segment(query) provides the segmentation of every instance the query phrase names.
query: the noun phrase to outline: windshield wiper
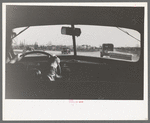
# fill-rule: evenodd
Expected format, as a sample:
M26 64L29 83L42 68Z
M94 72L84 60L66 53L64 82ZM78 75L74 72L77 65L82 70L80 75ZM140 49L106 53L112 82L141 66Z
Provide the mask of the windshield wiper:
M138 41L141 41L130 34L126 31L125 31L122 29L121 28L117 27L118 29L130 36Z
M30 27L29 25L28 27L27 27L21 31L13 37L11 38L13 39L19 35Z

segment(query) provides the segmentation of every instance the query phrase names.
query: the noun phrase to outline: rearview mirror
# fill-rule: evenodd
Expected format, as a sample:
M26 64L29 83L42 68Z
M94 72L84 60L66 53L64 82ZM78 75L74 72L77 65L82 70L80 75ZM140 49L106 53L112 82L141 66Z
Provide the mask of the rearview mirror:
M76 28L73 30L72 28L68 27L62 27L61 30L61 34L68 35L73 35L74 34L76 36L80 36L81 32L81 29L80 28Z

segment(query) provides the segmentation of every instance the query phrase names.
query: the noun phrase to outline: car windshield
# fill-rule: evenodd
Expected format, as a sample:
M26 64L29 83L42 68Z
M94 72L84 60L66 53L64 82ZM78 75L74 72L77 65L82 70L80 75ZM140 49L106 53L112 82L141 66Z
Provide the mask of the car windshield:
M74 24L75 28L80 28L81 30L81 35L75 37L76 43L76 51L78 56L97 57L95 58L109 59L122 60L126 61L135 62L139 60L140 56L141 43L140 42L140 33L135 30L131 29L121 28L117 27L103 26L81 25L75 25ZM15 53L27 52L39 50L42 51L57 55L74 55L74 52L73 39L71 35L65 35L61 34L61 28L65 26L66 27L71 27L71 25L49 25L47 26L32 26L27 29L13 39L13 48ZM13 29L13 32L17 34L26 28L27 27L20 27L22 28L17 28Z

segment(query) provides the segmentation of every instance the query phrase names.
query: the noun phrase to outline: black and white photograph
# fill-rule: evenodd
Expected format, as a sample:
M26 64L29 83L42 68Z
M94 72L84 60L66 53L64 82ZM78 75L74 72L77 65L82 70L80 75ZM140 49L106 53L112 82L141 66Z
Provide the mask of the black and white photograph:
M42 119L51 120L68 119L72 120L80 118L86 120L100 119L105 120L122 119L135 120L137 119L144 120L148 119L147 114L147 88L148 82L147 77L147 43L147 3L141 2L133 3L118 3L114 4L100 3L95 4L75 3L10 3L3 3L3 72L3 104L4 114L3 118L7 120L44 120ZM18 109L14 110L17 107L21 107L22 113L18 113ZM124 111L117 116L117 114L115 114L120 111ZM107 117L105 111L110 111ZM46 111L51 112L51 117ZM60 115L60 110L61 112L66 116ZM83 115L83 111L87 114L89 115ZM43 118L39 113L44 114ZM126 116L124 112L129 112ZM98 115L92 116L93 113ZM135 107L135 110L130 110ZM112 114L116 115L113 118ZM34 110L32 114L31 109ZM112 113L113 110L117 111ZM76 115L71 115L72 113Z

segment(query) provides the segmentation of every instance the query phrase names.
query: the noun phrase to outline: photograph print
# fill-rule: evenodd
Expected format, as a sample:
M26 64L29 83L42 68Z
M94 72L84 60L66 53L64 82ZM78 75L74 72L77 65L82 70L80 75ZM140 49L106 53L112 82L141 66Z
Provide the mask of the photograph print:
M5 21L6 25L5 38L5 72L5 89L4 93L5 99L49 99L47 100L57 99L66 100L64 99L85 100L144 100L144 34L145 36L144 27L144 7L136 7L95 6L63 6L23 5L19 4L15 5L6 5L6 17Z

